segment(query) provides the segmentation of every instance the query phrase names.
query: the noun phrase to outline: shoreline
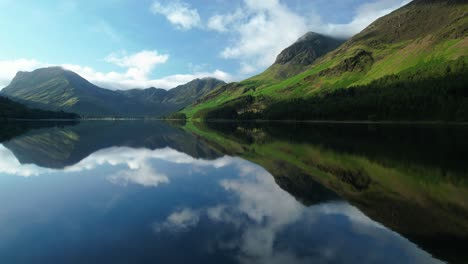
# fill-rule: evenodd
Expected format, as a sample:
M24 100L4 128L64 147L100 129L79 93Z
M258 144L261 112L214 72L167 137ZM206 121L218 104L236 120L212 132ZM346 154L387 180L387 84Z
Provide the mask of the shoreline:
M152 118L87 118L83 119L10 119L0 120L0 122L70 122L93 121L180 121L204 123L294 123L339 124L401 124L406 125L410 124L431 125L439 124L448 125L468 125L468 122L446 121L435 120L433 121L406 121L384 120L380 121L358 120L350 120L346 121L334 120L230 120L226 119L212 120L198 120L176 119Z

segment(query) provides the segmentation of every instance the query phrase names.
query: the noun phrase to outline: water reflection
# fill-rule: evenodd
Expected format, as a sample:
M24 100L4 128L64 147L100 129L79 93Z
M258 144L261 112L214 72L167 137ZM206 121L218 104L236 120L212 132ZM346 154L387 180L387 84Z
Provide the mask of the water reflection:
M8 263L185 263L189 262L220 263L440 263L430 255L461 264L466 259L463 253L453 254L455 248L443 248L437 241L449 238L461 248L466 240L467 185L463 166L455 162L441 161L426 163L427 159L417 157L415 148L398 160L400 150L382 151L381 139L370 137L366 148L352 148L348 138L345 142L335 134L344 127L302 127L295 132L282 133L283 126L240 124L187 125L182 128L159 122L84 122L77 125L57 126L28 130L2 143L0 151L0 259ZM437 171L428 166L444 168ZM421 178L422 173L431 179Z

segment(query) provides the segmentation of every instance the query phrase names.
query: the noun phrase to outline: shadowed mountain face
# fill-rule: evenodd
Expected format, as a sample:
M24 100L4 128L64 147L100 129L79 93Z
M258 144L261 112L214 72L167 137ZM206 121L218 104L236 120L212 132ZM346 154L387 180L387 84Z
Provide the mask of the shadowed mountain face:
M345 41L339 40L316 33L312 32L308 32L300 38L293 44L289 47L282 51L277 57L275 64L282 64L305 65L309 65L313 63L317 58L322 56L327 53L335 49Z
M317 59L340 46L344 41L312 32L308 32L294 43L279 54L274 64L262 74L267 75L271 75L279 79L287 78L295 75L305 70Z
M79 118L79 115L69 113L48 111L30 108L20 103L11 100L5 97L0 95L0 120L17 119L72 119Z
M104 117L111 116L134 117L148 116L159 117L180 109L213 89L224 82L212 78L194 80L185 85L180 86L170 91L154 88L125 91L114 91L99 87L89 82L74 72L57 67L50 67L36 70L32 72L18 72L10 84L1 91L2 94L30 106L50 110L63 110L91 117Z

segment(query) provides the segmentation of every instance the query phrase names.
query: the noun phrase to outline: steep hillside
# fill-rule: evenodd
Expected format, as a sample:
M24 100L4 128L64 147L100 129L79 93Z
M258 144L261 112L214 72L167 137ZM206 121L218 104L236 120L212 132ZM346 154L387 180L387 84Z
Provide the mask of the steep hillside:
M34 109L29 108L19 103L11 101L11 100L0 95L0 120L17 119L74 119L80 117L75 114L73 114L62 112L57 112Z
M221 87L183 111L188 117L197 118L265 118L264 113L274 112L273 106L278 108L283 101L286 105L282 113L273 115L281 119L295 119L295 117L284 113L295 111L299 106L293 103L297 99L305 100L304 104L316 104L322 98L345 98L346 106L334 105L335 100L330 99L325 106L321 105L320 113L332 109L336 115L323 117L311 113L315 107L310 105L307 113L302 113L300 119L345 119L339 115L353 109L353 105L360 104L360 118L365 115L366 119L415 119L406 117L400 113L412 111L419 103L428 101L432 103L428 108L435 109L436 114L423 119L437 119L442 115L446 119L468 119L468 115L456 114L464 111L463 105L466 101L466 93L463 88L468 86L466 82L468 55L468 2L459 0L416 0L394 12L377 20L364 30L333 51L319 58L303 72L283 80L262 77L268 74L268 70L260 75L241 82ZM378 89L382 87L407 87L407 89L395 90L391 97L396 98L411 95L409 99L398 105L398 116L393 115L377 116L372 113L377 106L382 105L390 109L396 100L388 100L384 97L366 96L370 93L380 93ZM339 94L338 89L356 87L362 96L357 98L344 92ZM441 113L447 110L443 109L448 103L457 105L447 113ZM428 95L423 86L430 88L434 93ZM367 102L355 102L365 97ZM445 87L435 86L442 83ZM422 72L425 78L420 78Z
M77 113L86 117L106 117L110 116L133 117L151 116L158 117L177 110L191 103L196 99L223 82L216 80L195 80L172 91L166 91L162 89L151 88L147 89L138 89L127 91L114 91L99 87L89 82L74 72L57 67L41 68L31 72L18 72L10 84L1 91L3 95L32 107L50 110L62 110ZM188 96L181 100L180 96Z
M308 32L289 47L282 51L278 56L274 64L261 74L252 78L256 80L269 79L284 79L295 75L307 69L315 60L340 46L345 41L343 40L336 39L313 32Z
M59 67L41 68L31 72L18 72L10 84L2 90L2 94L31 106L52 110L61 110L68 111L80 114L84 116L126 116L128 112L137 113L142 113L141 106L122 95L116 92L98 87L89 82L77 74L71 71L65 70Z

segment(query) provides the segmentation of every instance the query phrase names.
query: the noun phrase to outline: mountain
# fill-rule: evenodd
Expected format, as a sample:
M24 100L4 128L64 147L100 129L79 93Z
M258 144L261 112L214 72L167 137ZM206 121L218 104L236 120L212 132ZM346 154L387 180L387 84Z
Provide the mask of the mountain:
M120 116L125 117L152 116L158 117L179 109L189 104L202 95L222 82L218 80L195 80L185 85L175 88L178 90L172 92L154 88L125 91L115 91L102 88L91 83L72 71L66 70L60 67L40 68L31 72L18 72L10 84L1 91L2 94L12 99L33 107L50 110L62 110L77 113L83 116L94 117ZM179 96L189 95L186 100L181 100Z
M159 112L165 115L181 109L182 108L192 103L196 100L212 91L215 87L226 84L225 82L214 78L205 78L201 79L195 79L183 85L180 85L172 89L168 90L158 88L138 89L134 89L122 91L117 91L144 106L149 111L159 109Z
M415 0L403 7L379 19L334 50L316 59L301 72L285 79L276 78L270 69L287 58L301 57L301 52L291 47L285 50L274 65L261 74L238 83L233 83L220 87L182 111L188 118L211 119L322 119L345 120L468 120L468 68L468 2L459 0Z
M33 109L29 108L19 103L12 101L6 97L0 96L0 120L17 119L75 119L79 117L78 115L63 112L43 111L45 110Z
M292 45L281 52L278 56L274 64L263 73L255 78L257 79L271 77L275 79L282 79L293 76L303 71L309 66L318 58L335 49L342 44L344 40L337 39L316 33L312 32L308 32L300 38Z
M142 112L141 106L117 92L101 88L89 82L77 74L71 71L65 70L60 67L49 67L35 70L31 72L18 72L10 84L2 90L2 94L31 106L51 110L63 110L72 112L87 116L96 116L119 115L124 116L127 112Z

